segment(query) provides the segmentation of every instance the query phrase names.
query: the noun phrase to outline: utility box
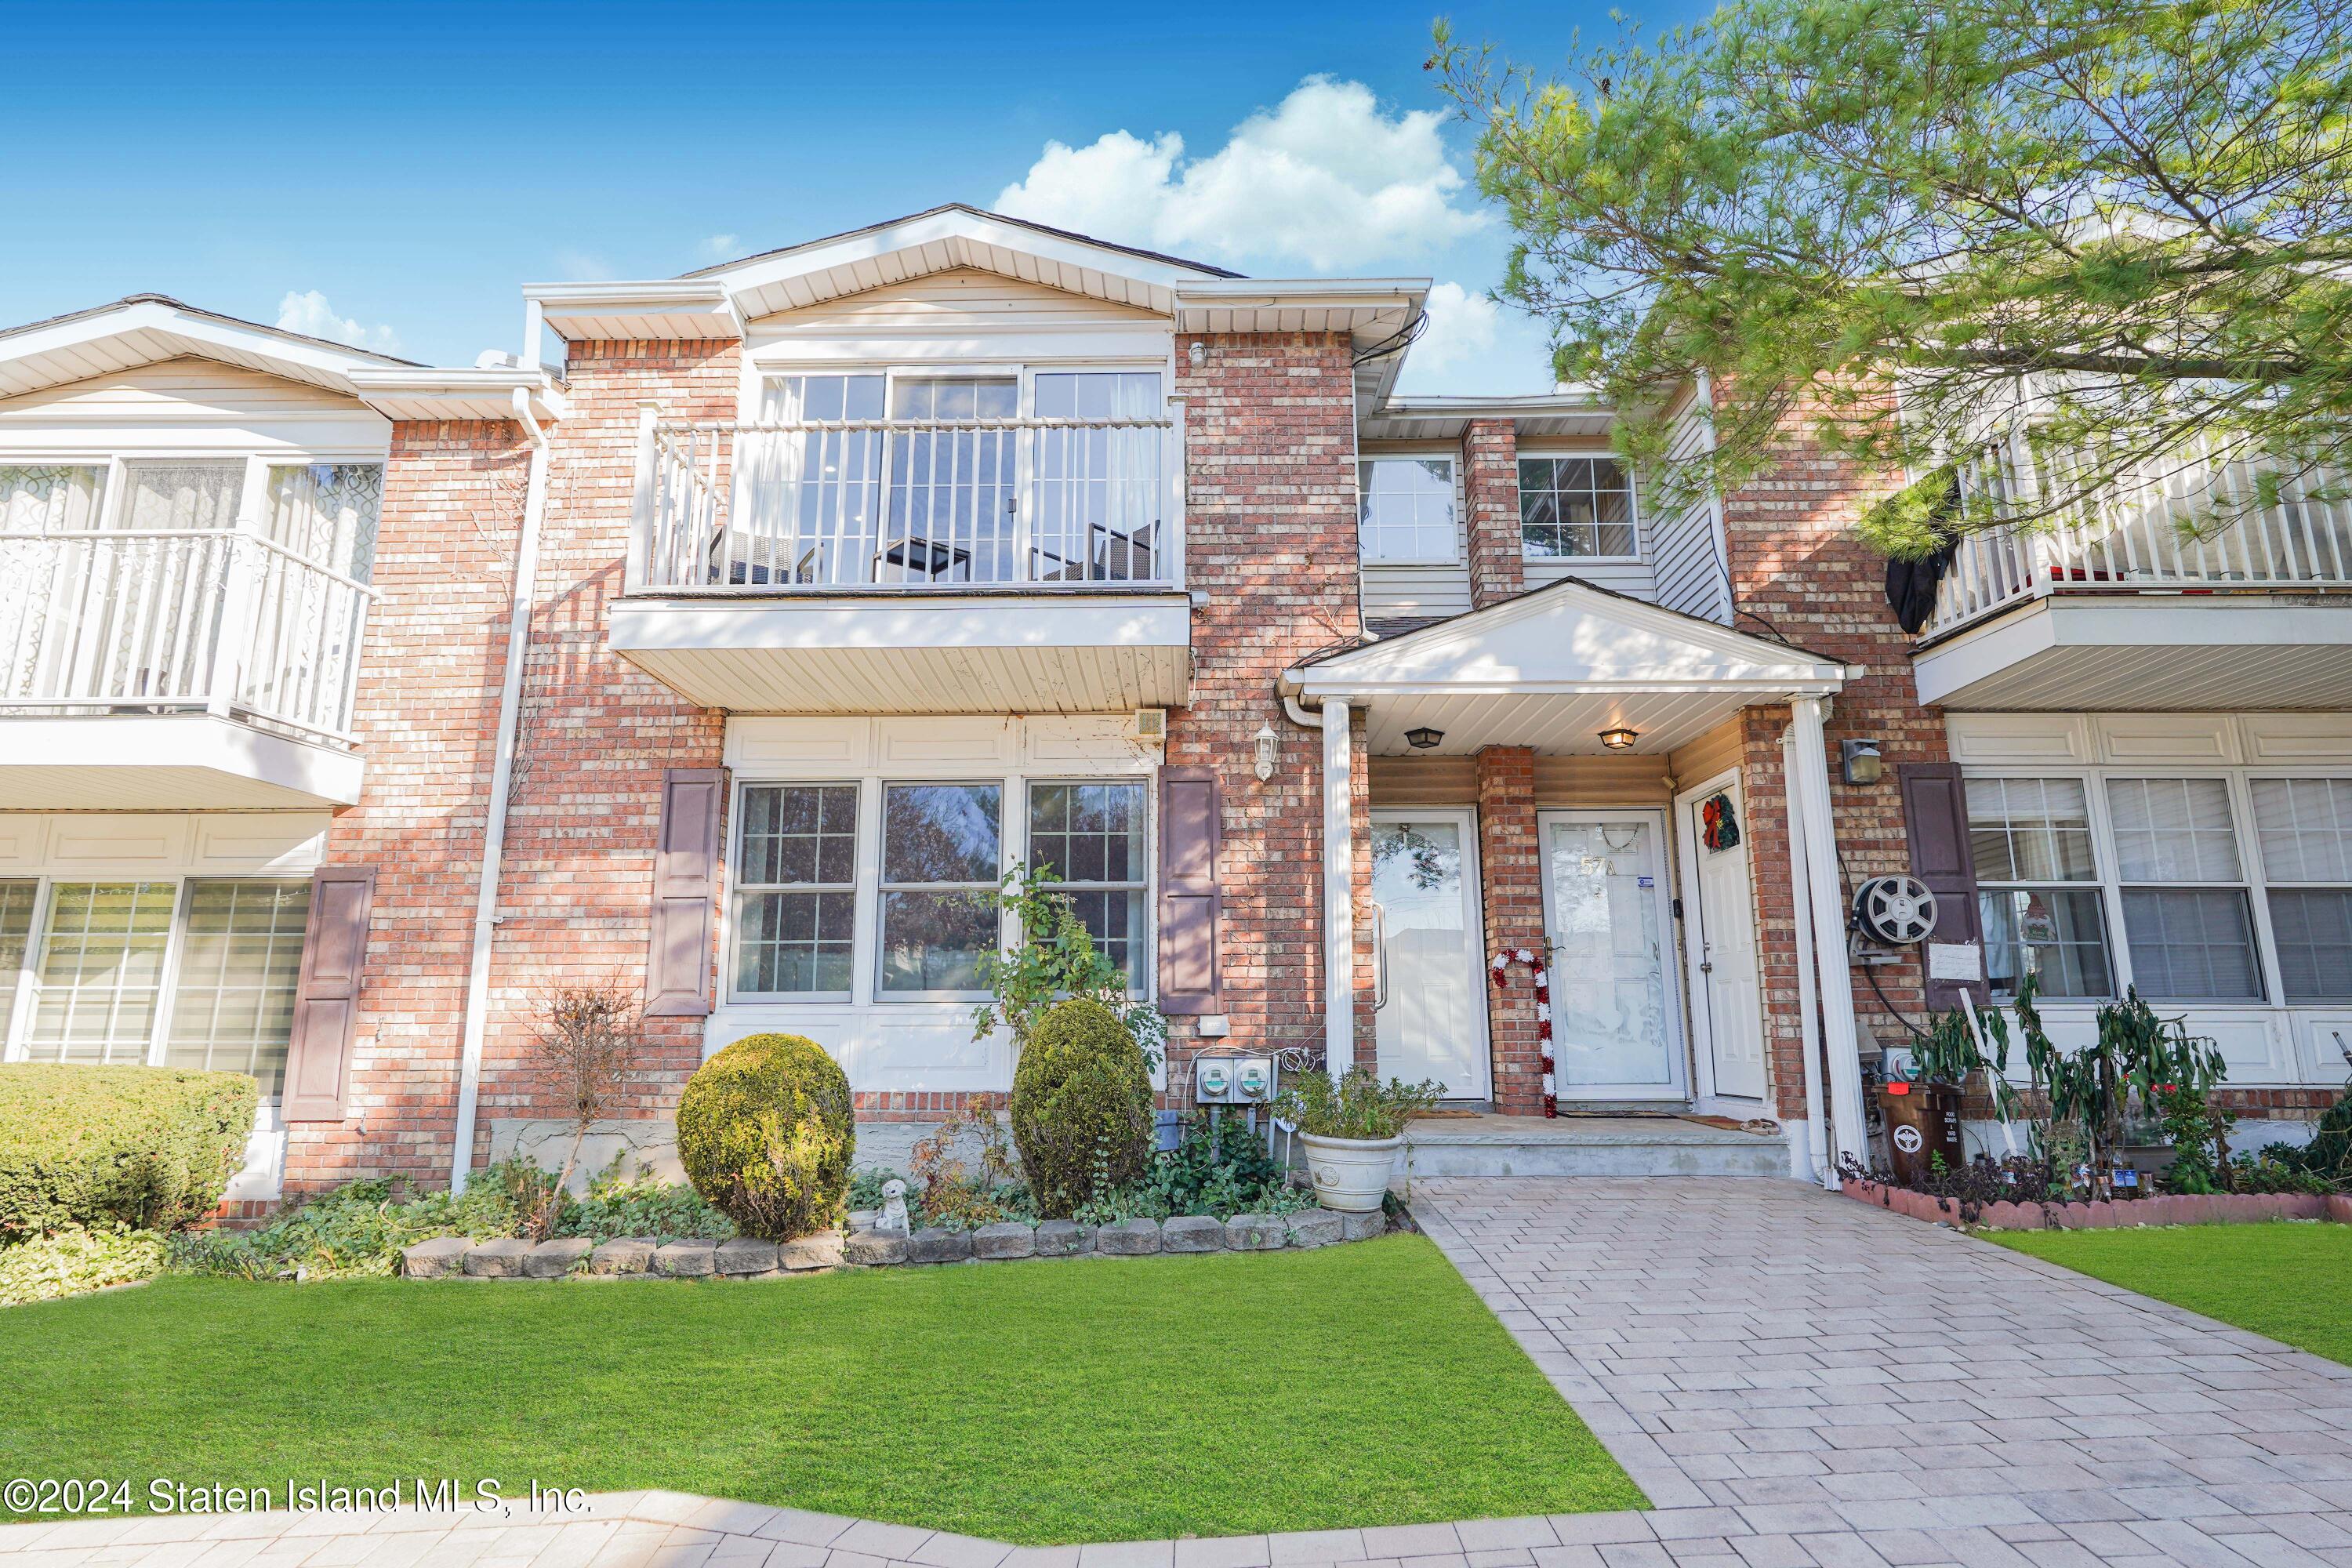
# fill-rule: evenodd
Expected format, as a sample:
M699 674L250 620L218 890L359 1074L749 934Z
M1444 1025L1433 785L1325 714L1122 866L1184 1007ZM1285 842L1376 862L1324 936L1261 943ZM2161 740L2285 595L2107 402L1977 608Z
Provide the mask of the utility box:
M1194 1101L1203 1105L1262 1105L1272 1101L1276 1087L1276 1066L1272 1056L1222 1052L1197 1057L1193 1063Z

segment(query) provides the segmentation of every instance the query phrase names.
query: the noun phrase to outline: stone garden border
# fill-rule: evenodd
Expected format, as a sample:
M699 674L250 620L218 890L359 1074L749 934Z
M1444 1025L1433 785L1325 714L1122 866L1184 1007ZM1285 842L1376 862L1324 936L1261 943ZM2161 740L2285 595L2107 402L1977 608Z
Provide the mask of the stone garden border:
M1312 1248L1375 1237L1390 1228L1382 1213L1349 1214L1318 1208L1281 1215L1245 1213L1222 1222L1210 1215L1131 1220L1097 1227L1066 1220L999 1223L969 1231L927 1227L905 1233L875 1230L868 1215L856 1215L848 1232L830 1231L780 1244L750 1238L661 1240L655 1237L627 1237L596 1243L581 1237L534 1243L516 1237L478 1241L457 1237L433 1238L403 1249L404 1278L544 1279L626 1277L765 1279L834 1269L1092 1256L1120 1257Z
M2324 1220L2352 1225L2352 1195L2293 1194L2164 1194L2117 1201L2080 1201L2058 1204L1998 1202L1981 1206L1974 1218L1963 1218L1961 1202L1864 1180L1846 1179L1842 1185L1846 1196L1918 1219L1981 1229L2026 1230L2262 1223L2277 1219Z

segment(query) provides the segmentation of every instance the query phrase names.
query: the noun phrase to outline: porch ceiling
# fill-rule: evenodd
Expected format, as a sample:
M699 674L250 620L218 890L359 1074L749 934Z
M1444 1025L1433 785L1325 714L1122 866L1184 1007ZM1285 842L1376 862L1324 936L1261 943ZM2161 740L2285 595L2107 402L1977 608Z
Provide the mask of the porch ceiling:
M1424 756L1470 755L1489 745L1528 746L1545 755L1664 754L1695 740L1763 697L1743 693L1628 693L1461 695L1415 694L1368 700L1369 747L1373 754ZM1615 752L1600 744L1599 731L1620 726L1633 728L1639 737L1633 747ZM1442 731L1443 741L1433 748L1415 748L1405 739L1408 731L1425 727Z

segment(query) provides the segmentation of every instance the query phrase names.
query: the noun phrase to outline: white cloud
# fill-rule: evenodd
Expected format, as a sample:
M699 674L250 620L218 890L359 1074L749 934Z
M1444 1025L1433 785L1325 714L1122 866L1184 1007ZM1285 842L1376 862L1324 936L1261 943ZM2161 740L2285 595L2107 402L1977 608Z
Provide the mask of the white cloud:
M740 254L740 237L732 233L722 233L709 236L700 242L699 250L706 258L714 262L730 259Z
M1459 367L1472 366L1491 355L1496 348L1500 309L1486 295L1468 292L1457 282L1437 282L1429 291L1425 306L1430 323L1412 349L1410 363L1429 374L1441 374Z
M1121 129L1080 148L1051 141L1023 179L1004 188L994 205L1005 213L1124 243L1237 262L1255 259L1297 263L1319 270L1356 268L1376 259L1436 252L1486 224L1484 213L1457 204L1466 183L1446 154L1435 110L1384 115L1371 90L1361 83L1313 75L1272 110L1260 110L1237 126L1224 145L1208 157L1185 160L1182 137L1169 132L1145 141Z
M276 325L279 329L385 353L396 353L400 345L396 332L388 325L367 326L357 319L336 316L324 294L318 289L287 292L281 300Z

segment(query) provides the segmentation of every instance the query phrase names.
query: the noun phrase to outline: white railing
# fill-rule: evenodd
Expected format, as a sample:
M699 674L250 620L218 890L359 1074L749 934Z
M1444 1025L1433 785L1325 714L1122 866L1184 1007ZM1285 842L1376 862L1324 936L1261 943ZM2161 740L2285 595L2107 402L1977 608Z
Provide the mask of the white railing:
M247 531L110 531L0 535L0 712L200 711L259 720L330 741L350 742L352 687L373 588Z
M771 424L661 423L647 410L640 426L629 592L761 595L877 588L959 590L976 586L1175 584L1181 579L1177 490L1181 435L1171 418L1054 418L815 420Z
M2025 530L2000 527L1967 535L1958 542L1922 637L1935 637L2026 601L2071 593L2282 591L2352 588L2352 512L2340 475L2315 474L2284 479L2273 505L2260 506L2254 472L2244 460L2205 466L2184 460L2068 518ZM2024 484L2017 463L2006 456L1963 471L1962 483L2000 500L2019 494Z

